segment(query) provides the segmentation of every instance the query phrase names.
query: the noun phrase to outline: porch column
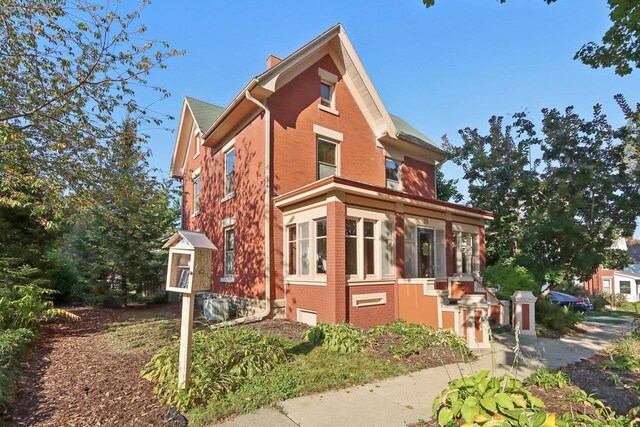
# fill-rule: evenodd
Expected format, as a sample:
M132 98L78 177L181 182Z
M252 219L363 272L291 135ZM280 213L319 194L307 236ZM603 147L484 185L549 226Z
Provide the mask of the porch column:
M329 196L327 200L327 287L327 306L332 321L336 323L342 323L347 321L347 303L346 270L345 237L346 207L342 199L342 194L338 193L334 193Z

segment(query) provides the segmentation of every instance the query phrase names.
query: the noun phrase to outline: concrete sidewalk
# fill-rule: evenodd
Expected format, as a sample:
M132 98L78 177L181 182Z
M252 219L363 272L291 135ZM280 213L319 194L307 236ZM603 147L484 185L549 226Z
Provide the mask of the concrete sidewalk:
M222 426L247 427L258 425L266 427L287 426L401 426L431 417L431 406L436 394L446 387L451 378L455 378L485 369L492 370L492 357L488 350L471 364L459 365L450 365L418 371L411 374L351 388L295 398L280 403L281 412L271 408L263 408L250 414L242 415L223 423ZM538 367L558 368L590 357L622 335L629 328L630 323L619 324L599 323L594 319L589 319L591 330L583 334L559 339L541 338L533 342L521 342L521 349L525 359L521 362L515 375L522 380ZM510 373L513 357L514 338L512 334L503 334L495 336L495 348L496 370L498 375Z

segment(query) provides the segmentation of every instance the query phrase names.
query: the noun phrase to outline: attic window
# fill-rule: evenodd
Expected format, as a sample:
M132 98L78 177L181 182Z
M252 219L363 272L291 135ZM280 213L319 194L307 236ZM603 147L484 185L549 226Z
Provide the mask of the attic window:
M333 108L334 89L334 85L325 81L321 81L320 87L321 101L322 105L324 105L328 107Z
M326 70L319 68L318 70L318 74L320 78L320 101L319 108L337 115L335 108L335 92L336 84L338 80L338 76Z

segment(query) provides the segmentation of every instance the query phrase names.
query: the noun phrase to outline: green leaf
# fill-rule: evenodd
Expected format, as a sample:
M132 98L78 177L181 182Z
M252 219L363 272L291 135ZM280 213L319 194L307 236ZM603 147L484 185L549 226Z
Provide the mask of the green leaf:
M438 421L439 425L443 427L447 425L453 418L453 414L450 408L443 407L438 414Z
M461 415L463 419L464 419L466 423L471 423L474 421L474 417L479 414L480 410L481 409L477 406L468 405L466 402L462 407L461 410Z
M545 422L547 417L545 413L538 412L531 417L531 421L534 427L540 427Z
M510 396L505 393L497 393L494 397L496 401L496 402L500 407L512 410L514 409L514 406L513 401Z
M480 400L480 405L485 409L491 413L497 413L498 411L496 404L496 400L492 397L485 397Z

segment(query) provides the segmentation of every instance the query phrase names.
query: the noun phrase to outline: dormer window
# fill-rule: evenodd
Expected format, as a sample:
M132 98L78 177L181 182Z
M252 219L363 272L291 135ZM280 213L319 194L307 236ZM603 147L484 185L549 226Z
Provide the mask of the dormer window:
M334 85L330 83L325 81L321 81L320 87L321 103L323 105L330 108L334 108L333 102L334 94Z
M387 188L396 190L400 190L401 175L400 168L400 162L390 159L386 159L385 165L386 183Z

